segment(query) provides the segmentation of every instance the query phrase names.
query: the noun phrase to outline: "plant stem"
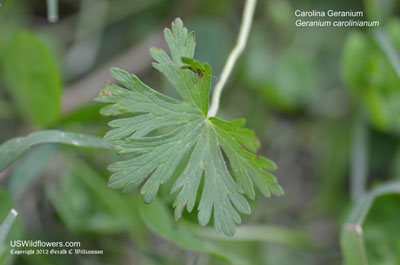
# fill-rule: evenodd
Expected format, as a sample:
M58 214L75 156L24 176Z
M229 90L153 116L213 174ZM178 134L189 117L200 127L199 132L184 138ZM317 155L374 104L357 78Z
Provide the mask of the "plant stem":
M234 48L230 54L224 67L219 80L214 89L211 106L208 113L208 117L214 117L218 111L221 94L223 88L227 81L238 58L243 51L246 45L247 41L253 18L255 8L256 4L256 0L246 0L246 1L243 13L241 25L237 42Z
M366 192L368 169L368 137L368 130L363 116L360 113L356 119L354 126L352 134L351 153L350 180L350 194L352 199L355 200L362 196Z
M48 20L50 23L54 23L58 21L59 17L58 10L58 0L47 0L47 12Z

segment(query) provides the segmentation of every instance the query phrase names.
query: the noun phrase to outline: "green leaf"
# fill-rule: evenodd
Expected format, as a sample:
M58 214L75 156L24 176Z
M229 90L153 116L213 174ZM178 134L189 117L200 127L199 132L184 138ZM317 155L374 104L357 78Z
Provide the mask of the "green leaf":
M364 222L363 228L365 239L365 246L370 264L400 264L400 232L397 225L400 223L400 212L395 210L400 204L400 195L395 193L393 194L385 194L376 198Z
M400 78L400 56L394 45L392 43L386 31L381 29L382 30L375 30L374 33L374 37L377 43L385 54L396 72L399 78ZM397 28L399 25L399 23L397 23Z
M202 238L216 240L223 242L261 242L278 244L296 248L308 248L316 246L315 242L312 242L310 238L304 233L300 231L289 228L282 227L276 226L254 225L243 225L237 229L236 234L232 237L226 237L219 234L215 234L211 229L199 229L194 227L190 224L185 224L187 228L191 229L197 235Z
M50 201L62 220L69 229L75 232L87 232L101 234L112 234L131 231L135 238L139 238L143 233L143 227L140 221L137 211L135 211L138 198L127 196L107 188L104 178L82 160L69 158L65 157L63 160L67 166L67 171L63 174L60 187L55 187L49 183L46 187L46 193ZM143 237L139 239L143 242Z
M376 20L380 21L381 24L384 24L391 16L395 14L396 7L398 7L398 1L394 0L383 0L379 1L373 0L364 0L365 11L367 19L370 20Z
M6 118L11 119L13 115L13 111L11 105L6 101L2 101L4 100L0 99L0 118Z
M400 194L400 183L396 182L394 183L387 183L376 188L363 196L358 200L356 202L352 208L345 222L342 227L340 242L342 251L346 265L368 265L368 258L364 237L363 224L374 202L378 197L389 194Z
M245 195L254 200L255 194L253 182L267 198L272 194L281 195L283 191L272 174L268 173L277 167L272 161L254 154L259 144L253 132L244 128L245 120L238 120L229 122L216 118L207 118L211 70L207 64L202 65L193 60L195 42L193 32L188 32L179 18L172 23L172 30L165 29L165 35L171 54L172 59L161 49L152 48L150 52L155 60L154 67L162 73L176 89L183 101L172 99L148 87L135 76L114 67L110 73L123 87L107 83L104 89L97 97L97 101L110 104L101 109L101 114L115 116L123 114L134 114L134 116L111 121L109 125L114 128L105 135L104 139L124 154L137 153L136 157L110 165L109 169L112 173L108 185L113 188L121 188L125 191L131 191L144 183L140 191L147 203L152 202L156 196L160 185L169 181L186 154L191 157L173 185L171 192L176 192L175 209L175 219L180 219L185 208L190 212L194 209L198 190L202 190L200 201L197 207L199 223L204 226L209 223L212 214L216 231L221 231L230 237L234 234L236 225L242 221L239 213L250 214L250 207ZM224 153L228 159L229 165L225 162Z
M55 121L59 117L60 113L61 81L59 73L54 59L42 41L32 33L26 31L22 31L14 36L7 46L3 56L2 65L3 73L7 88L14 101L16 107L25 118L40 127L44 127Z
M92 136L67 132L58 131L54 130L49 130L45 131L41 131L32 133L25 137L14 138L9 140L5 142L0 145L0 172L6 168L19 158L31 147L38 144L47 143L62 143L81 147L102 148L110 148L110 146L99 138Z
M309 56L307 52L299 53L299 47L295 46L282 52L275 51L273 47L269 47L270 42L264 29L255 27L254 32L249 40L248 56L246 56L243 76L247 86L255 91L257 95L267 102L268 105L274 108L287 113L292 113L299 109L309 105L310 98L314 97L312 94L319 90L317 85L318 78L318 69L315 69L316 62L314 56ZM280 11L274 10L275 15L284 9L285 1L269 1L268 4L277 5L271 3L279 3ZM292 24L295 22L288 22L292 31ZM292 36L289 32L288 38ZM291 20L293 15L290 15Z
M178 224L171 221L171 217L166 205L160 200L156 200L150 205L146 205L142 204L139 208L140 215L145 225L151 230L160 236L167 240L174 243L178 246L183 249L211 254L223 260L227 260L230 264L247 265L253 264L250 258L237 251L232 251L235 245L231 244L227 248L220 242L215 241L197 236L189 226L178 225Z
M347 84L357 102L357 106L360 105L368 115L369 119L375 127L383 131L399 132L400 128L400 106L398 102L400 98L400 79L396 71L400 72L396 47L391 43L398 43L400 35L389 27L385 33L383 29L374 32L377 43L382 47L382 49L367 35L356 32L349 34L343 48L342 65L342 72L344 80ZM389 25L399 25L397 22Z
M368 63L369 57L366 55L371 52L371 48L366 36L358 32L352 32L348 37L346 41L343 49L342 62L342 74L344 79L350 87L358 92L367 86L368 82L368 77L366 74L369 62Z
M12 168L12 171L8 178L6 187L9 194L14 198L18 198L19 195L23 193L23 192L44 170L54 156L57 150L56 146L52 144L46 144L35 147L31 150L16 166Z

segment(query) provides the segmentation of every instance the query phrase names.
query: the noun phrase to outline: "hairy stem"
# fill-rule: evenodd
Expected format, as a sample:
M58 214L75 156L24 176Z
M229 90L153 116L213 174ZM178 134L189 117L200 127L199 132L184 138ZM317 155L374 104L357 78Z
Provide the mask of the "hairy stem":
M256 4L256 0L246 0L239 34L237 42L234 48L230 54L224 67L219 80L214 89L211 106L208 113L208 117L214 117L218 111L221 94L223 88L227 81L238 58L243 51L246 45L247 41L253 18L255 8Z

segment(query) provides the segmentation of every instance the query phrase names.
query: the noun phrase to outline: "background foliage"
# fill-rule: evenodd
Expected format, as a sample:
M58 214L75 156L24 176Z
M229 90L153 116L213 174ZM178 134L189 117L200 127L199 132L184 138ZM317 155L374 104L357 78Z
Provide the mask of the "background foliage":
M243 1L213 0L145 0L141 1L105 0L59 0L60 20L54 24L47 22L45 1L2 0L0 11L0 143L0 186L0 223L13 206L20 212L4 244L0 245L0 264L7 264L313 264L388 264L400 264L399 206L398 183L400 176L399 124L400 112L400 12L399 1L259 0L253 28L248 45L223 93L219 117L229 120L245 117L262 144L259 153L272 159L279 167L275 174L286 193L284 197L266 199L258 193L251 203L252 215L241 215L243 222L232 239L215 233L211 226L200 228L196 223L196 213L186 214L177 224L173 219L171 185L161 186L156 200L146 206L138 192L122 193L107 187L108 172L105 166L119 159L117 154L97 138L87 137L81 134L102 137L108 129L107 122L111 120L99 115L100 104L92 102L107 80L111 80L109 67L119 67L137 75L150 86L172 97L177 97L175 90L151 66L152 60L148 52L151 46L166 48L161 31L176 17L181 17L189 29L196 32L196 59L210 64L212 71L211 82L214 86L227 56L233 46L240 23ZM359 28L294 28L295 9L344 10L363 10L368 18L381 20L381 26L375 31ZM79 241L86 249L104 249L103 256L7 256L10 238L58 241ZM76 133L62 136L62 130ZM6 141L17 136L28 137ZM19 156L19 161L8 167Z

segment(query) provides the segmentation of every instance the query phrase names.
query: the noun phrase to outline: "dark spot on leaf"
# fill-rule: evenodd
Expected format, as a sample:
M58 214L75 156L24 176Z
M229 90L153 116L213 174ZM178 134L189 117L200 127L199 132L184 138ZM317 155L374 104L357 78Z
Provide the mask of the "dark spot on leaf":
M195 73L201 78L205 75L204 74L205 70L197 68L196 68L189 66L184 67L182 68L188 69Z

